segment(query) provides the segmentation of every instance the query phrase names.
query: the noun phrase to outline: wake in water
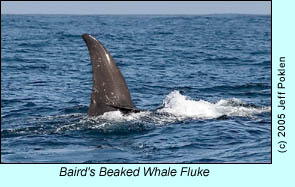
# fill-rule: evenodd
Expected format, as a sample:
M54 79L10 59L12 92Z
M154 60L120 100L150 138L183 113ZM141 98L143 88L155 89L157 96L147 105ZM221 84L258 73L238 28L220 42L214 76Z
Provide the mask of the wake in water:
M233 117L237 116L242 117L252 117L256 114L258 114L266 112L270 112L270 107L257 107L246 103L240 100L235 98L226 100L222 99L215 103L211 103L207 101L201 100L195 100L191 99L186 96L182 95L179 91L172 91L163 101L163 107L155 111L154 114L162 114L171 118L175 118L183 120L188 119L212 119L222 117L222 116ZM138 120L153 114L148 111L137 113L133 113L125 115L119 111L110 111L112 112L107 112L100 116L92 118L91 119L97 120L102 119L116 121L127 121Z
M173 91L163 100L163 104L161 108L154 111L144 111L137 113L124 114L119 111L115 111L107 112L100 116L94 117L89 117L83 113L79 113L64 115L50 116L33 120L34 121L29 123L37 123L41 127L35 126L31 128L27 127L24 129L13 129L12 132L19 132L23 133L29 129L42 134L53 133L62 133L75 130L97 131L100 133L121 133L140 132L152 129L160 125L164 125L187 120L199 120L218 119L222 117L244 117L255 118L255 115L267 112L270 112L270 107L259 107L248 104L236 98L225 100L227 99L222 99L214 103L202 100L195 100L183 95L178 91ZM7 131L3 131L5 135ZM45 124L51 124L49 126Z
M163 101L163 105L161 108L154 111L145 111L137 113L124 114L119 111L115 111L107 112L100 116L94 117L86 117L81 120L82 123L92 123L92 128L105 128L108 126L114 126L114 124L118 124L122 125L131 124L131 128L137 125L143 123L147 124L160 125L172 123L187 120L196 120L217 119L221 117L255 117L255 115L266 112L270 112L270 107L259 107L248 104L240 100L235 98L226 100L222 99L215 103L210 102L202 100L195 100L191 99L186 96L182 95L179 91L172 91Z
M258 107L252 106L240 100L235 98L227 100L222 99L215 103L211 103L207 101L201 100L198 101L190 99L186 96L179 93L179 91L173 91L164 99L163 104L163 108L157 111L167 113L179 117L199 119L211 119L218 118L222 116L234 117L235 116L245 117L249 117L257 114L270 111L270 107Z

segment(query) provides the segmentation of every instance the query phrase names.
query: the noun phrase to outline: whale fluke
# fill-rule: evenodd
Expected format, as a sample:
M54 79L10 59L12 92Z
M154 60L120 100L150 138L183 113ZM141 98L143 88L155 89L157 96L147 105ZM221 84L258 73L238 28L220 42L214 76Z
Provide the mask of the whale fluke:
M91 60L92 65L93 77L93 87L91 95L91 102L88 111L88 116L97 116L102 114L106 112L112 111L119 110L125 113L132 111L138 111L134 106L126 83L121 73L114 60L110 54L105 48L100 41L97 40L92 36L88 34L83 34L82 37L87 44Z

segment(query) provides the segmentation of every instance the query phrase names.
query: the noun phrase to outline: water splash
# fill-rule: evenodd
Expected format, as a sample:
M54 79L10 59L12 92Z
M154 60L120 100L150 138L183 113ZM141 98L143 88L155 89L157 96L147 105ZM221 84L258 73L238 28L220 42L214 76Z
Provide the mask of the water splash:
M216 119L223 116L232 117L255 117L255 115L266 112L270 112L270 107L258 107L244 102L239 99L234 98L232 99L221 99L215 103L202 100L194 100L180 93L180 92L176 90L169 93L163 101L163 105L160 109L153 111L144 111L137 113L124 114L119 111L115 111L107 112L102 115L94 117L89 117L83 113L77 113L54 116L49 116L35 119L30 122L33 126L20 129L8 129L2 132L5 136L9 136L11 134L26 134L29 130L32 133L44 134L53 133L64 133L70 131L81 131L81 130L89 132L97 131L99 133L122 133L141 132L155 128L156 126L167 125L177 122L188 120L211 119Z
M235 98L226 100L222 99L215 103L210 102L202 100L195 100L191 99L186 96L182 95L179 91L174 91L167 95L163 102L163 108L158 110L158 112L168 113L175 116L184 118L205 119L212 119L217 118L223 116L227 116L232 117L237 116L244 117L248 117L265 112L270 112L270 107L258 107L252 106L240 100Z
M234 98L230 99L221 99L215 103L207 101L201 100L194 100L184 95L180 94L180 92L176 90L169 93L163 101L163 106L159 109L155 111L145 111L137 113L124 114L119 111L115 111L107 112L100 116L94 117L88 117L82 120L95 123L96 122L105 124L106 123L112 123L149 122L157 124L163 124L172 123L176 121L180 121L188 119L215 119L223 116L232 117L253 117L258 114L266 112L270 112L270 107L259 107L246 103L239 99Z

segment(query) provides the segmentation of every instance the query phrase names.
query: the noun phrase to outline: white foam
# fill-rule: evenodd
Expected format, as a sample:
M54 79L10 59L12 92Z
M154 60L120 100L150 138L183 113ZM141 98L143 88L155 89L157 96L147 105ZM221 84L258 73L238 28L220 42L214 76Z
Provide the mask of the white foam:
M169 114L167 115L157 115L150 111L144 111L137 113L124 114L119 111L115 111L107 112L100 116L94 117L88 117L82 120L100 122L100 127L113 124L113 122L117 122L140 121L147 121L152 122L156 125L171 123L177 120L184 120L188 118L199 119L212 119L217 118L223 116L231 116L252 117L256 114L270 111L270 107L252 107L248 104L244 102L239 99L234 98L230 99L222 99L216 102L216 103L203 100L194 100L190 98L179 93L179 91L174 91L169 94L166 97L163 101L163 108L157 110L156 113L161 114Z
M201 100L196 101L188 98L188 97L181 94L177 91L174 91L167 95L163 102L163 108L158 110L158 112L168 113L178 117L199 118L206 119L217 118L224 115L229 116L250 116L254 114L257 114L270 111L270 107L257 108L246 106L248 107L244 107L245 103L240 100L235 98L228 100L222 99L215 103L211 103L207 101Z
M124 115L122 112L118 111L109 111L111 112L107 112L100 116L96 117L97 119L101 119L114 121L118 122L129 121L137 120L144 116L145 116L151 113L152 112L144 111L136 113L131 113L127 115Z

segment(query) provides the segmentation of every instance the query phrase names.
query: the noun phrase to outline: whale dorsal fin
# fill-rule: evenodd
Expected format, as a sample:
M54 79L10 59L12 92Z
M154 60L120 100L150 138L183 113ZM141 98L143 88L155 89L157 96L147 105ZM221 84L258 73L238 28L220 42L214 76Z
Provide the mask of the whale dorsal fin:
M103 114L105 112L117 110L121 108L125 110L128 109L132 110L135 108L133 103L126 83L121 73L114 60L108 51L104 47L101 43L92 36L87 34L83 34L82 37L87 44L90 55L92 65L93 77L93 87L91 97L91 102L88 111L88 116L95 116Z

